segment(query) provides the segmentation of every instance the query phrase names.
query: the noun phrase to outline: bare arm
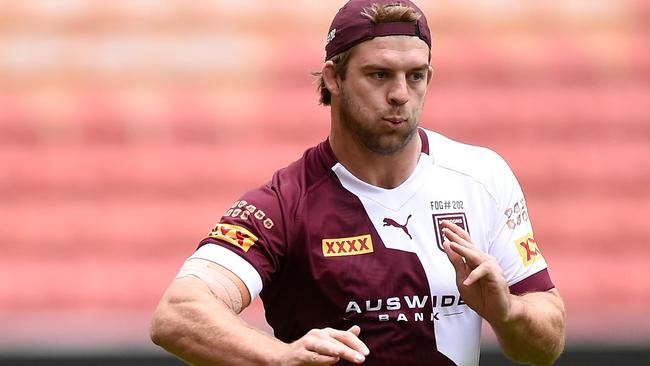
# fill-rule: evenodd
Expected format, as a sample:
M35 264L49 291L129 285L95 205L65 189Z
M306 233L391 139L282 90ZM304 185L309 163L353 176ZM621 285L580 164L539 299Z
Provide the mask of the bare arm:
M283 346L278 341L248 326L223 302L213 296L205 283L194 277L185 277L174 280L165 293L153 316L151 327L151 335L153 342L192 364L205 365L272 364L272 357Z
M153 342L193 365L300 365L306 364L317 365L329 365L338 362L340 358L357 363L363 362L367 349L357 337L361 329L355 326L346 331L330 329L313 330L295 342L288 344L280 341L252 327L239 318L233 310L230 298L224 291L216 291L213 286L196 277L190 276L175 279L165 293L153 316L151 327L151 337ZM220 281L232 280L241 293L244 307L251 301L248 291L241 280L225 268L209 263L213 271L212 275L218 277Z
M511 295L511 314L510 318L500 322L494 321L490 323L505 354L510 358L517 361L531 363L537 365L550 365L558 358L564 347L565 315L563 302L557 290L553 289L546 292L534 292L519 296Z
M479 250L473 243L468 233L459 227L450 223L443 223L445 235L448 239L444 244L445 250L456 271L456 280L461 296L468 305L490 323L505 354L514 361L542 366L551 364L558 358L564 347L565 341L565 314L564 305L556 289L543 292L535 292L518 296L510 293L503 271L494 258Z

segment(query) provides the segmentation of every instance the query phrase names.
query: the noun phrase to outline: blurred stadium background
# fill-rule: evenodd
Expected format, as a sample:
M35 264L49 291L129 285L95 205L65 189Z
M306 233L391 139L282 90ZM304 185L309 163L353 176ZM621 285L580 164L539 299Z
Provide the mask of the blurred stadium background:
M185 258L241 192L264 182L276 169L299 157L305 148L321 141L328 132L329 110L319 106L310 71L321 68L325 36L332 16L345 1L99 0L0 0L0 353L1 364L179 364L149 343L148 320L159 298ZM419 1L433 30L433 63L435 72L421 124L463 141L494 148L508 160L524 187L537 236L568 309L568 351L558 364L649 364L650 332L650 106L650 2L642 0L579 0L522 2L517 0ZM484 364L507 364L497 354L493 336L486 330ZM249 321L268 331L260 302L254 303L244 314Z

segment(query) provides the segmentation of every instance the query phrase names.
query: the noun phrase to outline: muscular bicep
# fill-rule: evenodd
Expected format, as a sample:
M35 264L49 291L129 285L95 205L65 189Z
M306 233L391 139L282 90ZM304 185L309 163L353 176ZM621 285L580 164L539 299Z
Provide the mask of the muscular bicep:
M236 313L240 313L243 309L249 305L251 301L249 291L243 281L231 271L220 265L204 259L196 258L191 258L186 261L176 277L176 281L189 277L199 280L211 294L226 305Z
M225 338L234 334L233 327L244 324L236 314L249 303L248 291L240 280L224 268L206 260L192 259L184 264L180 273L172 282L165 292L152 317L150 328L150 335L153 342L192 364L235 364L227 361L226 354L233 348L244 342L240 339L231 342Z

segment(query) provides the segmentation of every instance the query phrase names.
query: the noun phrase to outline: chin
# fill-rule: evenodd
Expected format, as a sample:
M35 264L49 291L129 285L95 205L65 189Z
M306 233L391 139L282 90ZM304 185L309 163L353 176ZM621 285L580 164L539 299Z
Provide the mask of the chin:
M402 151L406 146L410 140L410 139L403 140L386 142L382 143L383 142L374 141L374 143L366 143L366 147L373 152L384 156L388 156L393 155Z

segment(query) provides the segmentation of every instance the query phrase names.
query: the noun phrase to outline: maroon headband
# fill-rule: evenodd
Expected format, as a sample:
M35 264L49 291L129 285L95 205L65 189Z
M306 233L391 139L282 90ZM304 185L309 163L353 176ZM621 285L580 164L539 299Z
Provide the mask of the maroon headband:
M431 48L431 37L426 18L422 12L415 4L408 0L350 0L341 8L334 18L330 27L327 39L326 52L326 60L330 59L334 56L349 49L362 42L376 37L394 35L407 35L419 37ZM361 13L366 9L370 9L373 4L400 5L411 7L421 16L417 22L405 22L383 23L374 24L371 20Z

